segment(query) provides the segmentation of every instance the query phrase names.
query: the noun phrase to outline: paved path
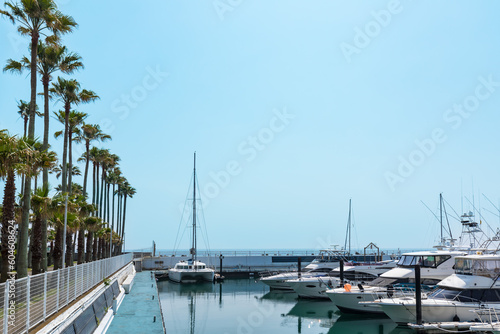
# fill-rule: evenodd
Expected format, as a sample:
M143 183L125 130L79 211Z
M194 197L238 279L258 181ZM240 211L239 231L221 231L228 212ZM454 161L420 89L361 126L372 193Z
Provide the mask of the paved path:
M156 281L149 271L145 271L136 273L133 286L129 294L125 295L124 299L109 327L106 334L126 334L131 333L135 334L139 333L164 334L162 319L157 290ZM154 323L154 317L156 317L156 321Z

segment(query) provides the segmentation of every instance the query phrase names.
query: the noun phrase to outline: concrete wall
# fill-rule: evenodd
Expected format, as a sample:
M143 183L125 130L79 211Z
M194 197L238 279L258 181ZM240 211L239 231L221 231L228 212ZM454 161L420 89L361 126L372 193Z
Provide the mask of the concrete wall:
M256 270L277 269L292 269L297 267L297 262L296 257L290 257L290 262L273 262L273 256L225 256L223 259L223 271L239 270L252 271ZM147 257L142 259L142 265L144 270L163 270L174 267L176 263L182 260L187 261L189 257L165 257ZM219 271L220 260L218 254L210 257L206 256L198 257L198 260L214 267ZM303 261L302 264L303 267L310 263ZM279 258L283 261L283 256Z

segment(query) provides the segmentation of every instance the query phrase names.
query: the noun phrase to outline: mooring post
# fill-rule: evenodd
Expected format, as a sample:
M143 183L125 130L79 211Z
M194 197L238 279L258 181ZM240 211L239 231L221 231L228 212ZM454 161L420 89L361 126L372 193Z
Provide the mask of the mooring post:
M421 277L420 268L419 264L414 266L415 276L415 291L416 297L415 295L416 301L416 323L419 325L423 324L422 323L422 311L421 306L422 308L421 302L422 304L421 297L421 284L420 279Z
M220 268L219 272L221 278L222 276L222 264L224 256L223 256L221 253L219 257L220 261Z
M298 257L298 278L301 278L301 257Z
M340 281L343 286L344 280L344 261L342 259L339 261L340 267Z

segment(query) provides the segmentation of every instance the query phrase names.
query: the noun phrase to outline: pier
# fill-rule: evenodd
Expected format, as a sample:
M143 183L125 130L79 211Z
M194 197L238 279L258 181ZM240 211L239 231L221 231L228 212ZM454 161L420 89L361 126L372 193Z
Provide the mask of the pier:
M148 333L155 334L165 334L161 309L157 291L156 279L152 273L147 271L136 273L133 284L128 294L126 294L106 332L108 334L128 333L133 334L143 332L145 329Z

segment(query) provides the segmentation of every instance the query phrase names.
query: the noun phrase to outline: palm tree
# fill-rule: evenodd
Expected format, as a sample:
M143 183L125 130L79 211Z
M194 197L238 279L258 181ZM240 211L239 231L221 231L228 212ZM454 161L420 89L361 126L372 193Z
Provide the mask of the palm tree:
M21 34L31 38L31 46L37 46L41 34L47 30L53 35L45 39L49 42L53 42L57 41L60 35L70 32L77 25L71 16L64 15L58 10L54 0L21 0L19 5L11 2L5 2L6 10L0 10L0 14L9 18L13 24L19 23L18 30ZM31 188L31 179L26 178L24 188L22 219L20 227L18 242L18 273L21 278L27 276L28 234ZM29 139L34 139L35 129L35 112L37 88L37 47L31 47L30 78L31 93L29 118L28 135Z
M100 195L100 199L98 199L99 205L99 217L103 219L104 222L105 218L105 202L103 206L104 192L106 188L106 183L105 185L106 177L106 172L109 167L109 165L111 161L110 153L108 149L100 149L99 152L97 159L102 170L101 178Z
M51 202L51 198L49 196L49 188L47 187L37 188L31 199L32 208L35 218L32 224L32 232L33 236L31 244L32 262L32 274L37 274L44 271L42 264L43 251L42 242L43 238L42 237L43 232L42 225L42 220L47 219L50 212L49 210Z
M136 189L130 186L129 182L125 182L123 191L124 193L123 206L122 223L121 234L121 238L122 242L124 241L125 221L126 213L126 209L127 197L128 197L132 198L136 193Z
M77 258L78 264L82 264L84 262L85 248L85 234L87 218L89 217L89 214L96 210L92 204L88 204L85 200L85 196L82 194L77 197L77 203L79 207L78 212L79 212L80 224L78 234L78 256Z
M98 124L86 124L84 123L81 128L81 133L77 140L79 142L84 141L86 150L84 159L85 161L85 167L83 187L83 191L86 196L87 193L87 186L88 170L90 158L90 143L93 141L104 141L112 138L111 136L106 134L102 132Z
M18 104L18 112L20 116L23 120L24 124L24 137L28 136L27 135L27 128L29 117L29 108L30 110L29 102L28 102L21 100L20 100Z
M54 270L62 268L62 258L63 250L62 251L63 244L63 232L64 210L64 205L65 199L62 193L58 193L52 200L52 206L51 210L52 214L51 221L55 230L54 245L51 249L52 249L52 254L54 265Z
M32 198L31 203L37 205L31 209L35 212L38 210L38 215L35 214L36 224L40 225L35 227L35 222L32 226L31 233L32 231L31 243L30 247L32 256L32 273L38 273L46 270L42 263L43 259L47 257L46 237L47 229L46 224L47 214L43 211L46 211L46 206L41 206L40 197L44 197L48 197L49 190L48 185L41 188L40 193L36 187L37 176L38 176L42 169L50 169L54 167L57 160L55 152L51 151L43 150L43 144L38 141L33 141L27 140L27 142L35 151L30 167L30 175L35 176L35 193L39 197L34 201ZM33 244L36 248L36 255L33 251ZM41 193L46 193L46 195L42 196Z
M19 153L17 150L17 140L15 136L11 136L4 130L0 130L0 177L6 180L5 182L3 202L2 223L1 234L1 248L2 268L0 282L5 282L7 279L7 272L9 271L8 252L8 246L9 226L11 222L15 220L15 211L14 207L15 203L15 167L19 162Z
M96 148L97 147L92 147L89 152L89 157L93 164L93 189L92 204L94 204L96 208L96 212L94 214L96 217L98 214L98 197L97 197L99 193L99 161L100 149Z
M27 135L27 127L29 118L30 104L31 103L21 100L20 100L18 104L18 113L23 120L24 126L24 135L22 136L26 137ZM22 176L21 187L21 194L23 194L24 176L23 174ZM36 105L35 110L38 115L38 106L37 107ZM6 68L4 68L5 72Z
M58 97L63 102L64 106L65 119L63 153L63 159L62 163L63 167L62 176L62 191L67 192L67 184L68 180L67 175L67 167L66 163L68 159L68 146L70 126L69 118L72 105L78 105L82 103L88 103L94 101L99 98L93 91L85 90L86 89L80 90L80 85L75 79L68 80L58 77L57 81L49 91Z
M41 77L43 87L44 103L44 123L43 150L48 150L49 146L49 121L50 117L49 112L49 86L53 73L59 70L64 73L71 74L76 70L84 67L80 60L82 59L78 54L68 52L66 47L55 44L47 45L40 41L38 44L37 55L37 69ZM31 62L27 57L23 57L21 61L16 61L9 59L4 69L13 72L21 73L23 69L31 69ZM47 243L47 222L45 218L42 221L42 264L45 271L47 270L47 251L46 247ZM48 187L48 168L43 168L43 173L42 177L44 187ZM25 137L26 133L27 116L25 119Z
M81 134L81 132L79 128L83 123L88 114L82 112L74 111L70 111L68 118L68 147L68 161L67 169L72 170L73 165L72 162L72 145L73 141L78 139ZM65 124L65 120L66 116L64 111L59 111L58 113L54 113L57 118L61 123ZM71 194L72 192L72 173L68 173L68 178L67 182L68 186L68 193ZM55 137L57 138L64 132L60 131L55 132ZM78 135L73 139L73 134Z
M97 217L94 216L90 216L85 219L85 224L87 231L87 242L86 249L87 251L85 257L85 262L91 262L93 259L93 255L94 243L97 244L97 243L94 239L94 234L95 232L98 228L100 224L101 220Z

